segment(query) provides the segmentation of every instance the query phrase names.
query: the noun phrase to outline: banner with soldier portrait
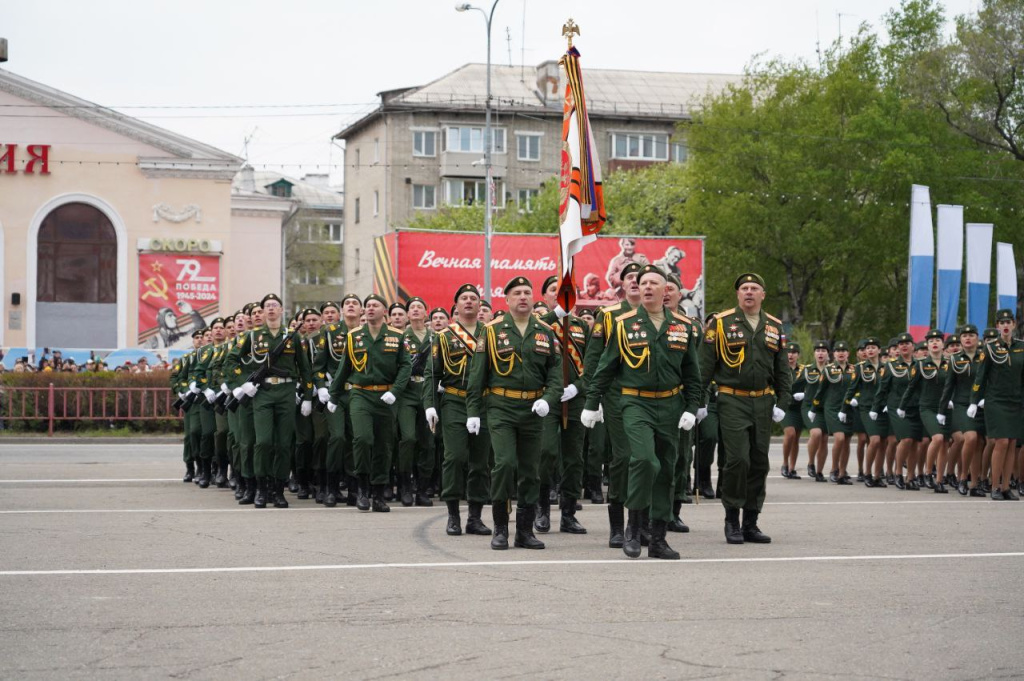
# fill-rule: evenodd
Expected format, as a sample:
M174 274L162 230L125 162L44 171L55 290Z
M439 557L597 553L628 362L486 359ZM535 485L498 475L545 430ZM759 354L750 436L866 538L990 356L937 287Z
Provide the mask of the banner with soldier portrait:
M191 334L194 330L206 328L208 321L217 315L219 309L220 267L220 256L165 253L139 253L138 345L149 349L191 347Z

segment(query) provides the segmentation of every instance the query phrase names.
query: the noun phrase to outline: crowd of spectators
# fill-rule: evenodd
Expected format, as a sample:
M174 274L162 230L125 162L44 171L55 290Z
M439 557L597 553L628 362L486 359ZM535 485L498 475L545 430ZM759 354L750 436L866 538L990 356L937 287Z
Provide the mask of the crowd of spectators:
M112 367L102 358L91 357L83 363L78 363L72 358L63 358L60 350L55 350L50 354L41 357L36 364L32 364L29 357L20 357L15 360L13 368L9 370L17 373L30 372L41 372L45 373L60 372L71 373L94 372L116 372L145 373L153 371L166 371L170 369L170 364L166 361L161 361L151 364L146 357L141 357L137 361L127 360ZM8 370L0 364L0 374Z

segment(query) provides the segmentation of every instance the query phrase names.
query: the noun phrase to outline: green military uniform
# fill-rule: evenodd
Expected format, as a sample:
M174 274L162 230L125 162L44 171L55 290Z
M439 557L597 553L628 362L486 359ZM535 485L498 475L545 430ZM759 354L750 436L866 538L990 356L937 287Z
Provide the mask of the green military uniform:
M801 402L794 399L790 404L786 410L786 415L781 424L782 428L793 427L798 437L804 428L804 425ZM798 363L795 368L788 369L790 370L791 389L793 394L804 393L807 387L806 371L807 367Z
M490 493L495 526L492 548L507 548L509 501L515 495L517 499L516 526L516 546L544 547L532 534L539 494L539 462L543 432L543 418L532 410L537 400L544 399L552 411L558 409L562 392L561 361L553 328L531 315L527 318L524 330L520 331L511 313L487 324L471 363L466 402L467 419L481 419L485 412L494 456ZM530 284L525 278L517 277L506 286L505 292Z
M347 475L348 506L356 505L357 480L353 462L350 433L348 425L349 391L342 386L335 402L337 407L333 413L329 411L325 414L328 436L324 466L321 473L316 501L333 508L337 503L337 488L342 475ZM314 384L318 391L329 390L346 354L348 329L343 322L323 326L316 341L317 352L312 369Z
M917 406L920 416L924 437L931 438L937 435L945 435L945 428L936 420L940 407L940 400L949 372L947 360L941 358L937 361L929 357L915 363L911 370L908 386L899 403L899 409L906 411L912 406Z
M874 364L869 361L865 360L852 367L852 376L847 387L842 409L846 414L852 414L855 409L860 413L860 421L869 437L879 436L883 439L887 438L889 427L888 414L878 414L875 420L870 419L869 414L880 384L880 378L883 367L879 364ZM852 403L856 399L856 406Z
M225 358L222 369L227 387L231 390L236 403L233 409L236 425L236 437L238 445L239 459L238 467L241 477L241 485L244 489L238 503L243 505L254 504L257 486L254 466L255 434L255 425L253 419L253 403L251 399L242 400L243 394L241 386L247 381L249 376L258 368L259 364L251 352L243 356L239 352L239 348L246 339L252 345L254 331L243 331L236 339Z
M214 458L217 464L217 475L214 483L219 488L224 488L228 486L227 473L229 458L228 435L228 422L226 414L219 413L216 409L211 407L214 415L215 426L214 439ZM213 346L213 352L208 369L211 390L217 393L221 393L221 386L224 382L223 370L223 362L229 349L229 344L225 341Z
M803 367L799 377L802 382L800 390L793 388L793 393L804 392L804 398L799 404L813 405L818 393L822 386L822 372L824 367L820 368L815 363ZM803 420L803 425L805 430L819 429L824 430L824 424L819 421L812 422L809 418L807 413L811 410L801 408L800 413Z
M726 535L731 544L743 541L770 541L757 530L756 520L763 507L769 463L768 456L774 407L786 411L791 400L791 378L785 353L781 320L760 310L753 328L741 309L735 308L717 314L704 335L705 348L701 354L701 377L706 382L715 381L718 385L719 430L725 457L721 482L721 496L726 512ZM760 277L752 273L740 277L735 284L738 291L746 282L765 286ZM742 540L739 534L739 509L744 510Z
M879 370L879 384L872 403L871 411L876 413L878 419L882 418L883 413L887 414L892 435L898 440L909 439L916 441L921 439L921 424L917 404L908 404L903 418L897 412L900 402L910 382L913 369L911 364L898 357L891 360Z
M181 399L188 394L189 388L187 379L190 365L194 357L194 350L190 350L186 354L174 361L170 375L170 387ZM193 452L192 443L190 410L185 410L183 416L183 460L186 465L186 472L182 482L191 482L195 474L195 459L199 457Z
M953 432L976 432L983 436L985 432L983 420L967 416L967 409L971 403L971 393L978 369L984 355L980 348L972 355L962 350L950 356L943 392L939 400L937 414L946 415ZM951 401L953 406L949 407Z
M811 405L811 411L817 415L823 414L827 433L831 435L838 434L850 435L853 431L851 421L848 417L845 422L840 420L839 413L844 412L848 404L846 400L847 391L854 378L854 368L848 364L841 364L837 362L833 362L826 365L822 371L822 378L821 385Z
M311 410L309 417L301 416L301 408L296 413L296 440L294 469L295 477L300 489L296 498L307 499L313 494L312 483L316 471L324 470L327 444L327 424L324 412L318 409ZM326 344L323 337L318 333L301 339L302 348L311 367L316 366L318 355L323 351Z
M198 450L202 472L199 478L199 487L204 488L209 485L215 448L216 421L214 412L205 392L213 387L210 375L210 364L214 354L214 345L211 343L197 348L195 361L191 364L189 374L189 384L194 392L199 391L190 410L198 412L198 418L192 422L193 447L195 447L198 439Z
M240 500L244 496L245 488L242 475L242 458L239 417L238 411L228 409L225 414L228 428L228 451L236 500ZM234 348L237 342L237 336L227 340L223 361L221 367L222 383L223 387L227 387L229 394L231 391L231 378L226 370L226 361L228 356Z
M691 470L693 465L695 438L699 431L699 427L688 431L677 429L678 437L678 455L675 469L674 486L673 517L670 521L668 529L675 532L688 532L689 528L685 524L680 517L682 503L691 503L690 490L692 485L691 476ZM689 331L688 345L698 354L700 350L700 339L702 335L702 327L697 321L682 315L687 320L685 324ZM698 407L703 401L698 399Z
M694 490L705 498L713 499L716 495L715 490L711 483L711 467L715 460L715 454L719 444L719 426L717 392L717 386L713 382L706 391L707 399L707 414L697 427L698 432L696 461L694 468L695 473ZM718 460L718 480L721 484L721 470L723 462L721 455Z
M415 502L422 506L433 506L425 492L434 471L434 455L433 438L425 418L424 393L435 389L428 384L426 377L426 366L431 360L432 334L426 327L422 338L418 337L411 325L404 330L403 341L411 362L410 382L398 397L398 430L399 434L397 471L399 476L400 497L403 505L410 506ZM418 491L414 499L413 487Z
M1024 393L1024 341L1014 339L1008 343L999 338L989 342L978 356L978 366L971 396L971 404L976 406L984 400L984 421L986 436L995 439L1011 439L1011 447L1016 447L1016 441L1024 435L1022 424L1022 397ZM999 475L998 471L993 471L993 477Z
M346 389L351 389L349 408L352 429L355 471L360 482L359 498L357 504L360 510L369 510L365 493L372 484L373 508L378 511L389 511L383 497L385 488L389 481L395 428L396 408L380 399L389 392L396 398L408 385L411 369L411 361L404 342L402 330L382 323L375 338L366 324L348 332L346 339L346 354L330 388L331 401L337 404Z

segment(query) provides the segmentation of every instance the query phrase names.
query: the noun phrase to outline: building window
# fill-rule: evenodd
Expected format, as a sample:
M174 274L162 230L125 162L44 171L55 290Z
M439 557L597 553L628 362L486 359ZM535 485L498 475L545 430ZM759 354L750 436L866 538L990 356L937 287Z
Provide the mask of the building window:
M424 209L436 209L436 187L432 185L413 185L413 208Z
M538 134L521 134L516 134L517 140L517 159L521 161L540 161L540 146L541 136Z
M667 161L669 157L668 135L660 134L636 134L612 133L612 157L618 159L660 161Z
M685 163L688 158L688 147L686 143L674 143L671 145L672 153L672 161L675 163Z
M355 157L354 164L355 168L358 168L360 164L360 151L358 148L354 150L354 159Z
M374 162L375 164L380 162L380 148L379 139L375 137L374 142Z
M298 228L299 241L310 243L342 243L342 225L339 223L324 223L315 222L300 224Z
M486 184L485 180L467 179L446 179L445 184L445 203L454 206L468 206L484 201ZM495 182L495 197L504 197L504 182ZM493 207L500 208L504 206L503 202L499 199Z
M483 140L485 128L461 126L461 127L451 126L447 128L446 150L450 152L468 152L483 153ZM493 140L493 153L506 153L505 136L505 130L501 128L492 128L491 132Z
M422 157L436 157L436 139L437 135L436 131L413 131L413 156Z
M539 191L538 189L519 189L517 193L517 207L520 212L532 213Z
M357 225L360 221L360 199L357 197L354 202L354 221Z
M373 193L373 213L374 217L379 216L379 191L375 190Z
M361 267L360 252L360 248L356 246L355 251L355 263L354 267L355 275L359 275Z
M305 268L300 268L296 276L294 283L301 285L319 285L321 277L318 272L307 267Z
M44 219L38 234L37 291L37 302L116 303L117 243L116 233L108 217L95 207L81 203L68 203L57 208Z

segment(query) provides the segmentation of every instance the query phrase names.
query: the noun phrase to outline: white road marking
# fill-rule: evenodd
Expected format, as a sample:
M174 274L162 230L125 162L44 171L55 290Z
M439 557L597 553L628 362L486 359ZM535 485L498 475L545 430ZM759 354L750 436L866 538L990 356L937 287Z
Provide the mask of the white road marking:
M0 479L0 484L4 484L63 483L127 483L150 482L180 482L181 478L116 478L112 479L102 478L100 479Z
M573 565L667 565L745 563L843 562L848 561L895 561L1024 557L1024 552L1007 552L1001 553L863 555L806 556L685 559L676 561L648 560L635 561L624 557L616 559L522 560L407 563L338 564L318 565L256 566L193 568L91 569L76 570L10 570L0 571L0 577L43 576L186 574L219 573L284 572L440 568L550 566Z

